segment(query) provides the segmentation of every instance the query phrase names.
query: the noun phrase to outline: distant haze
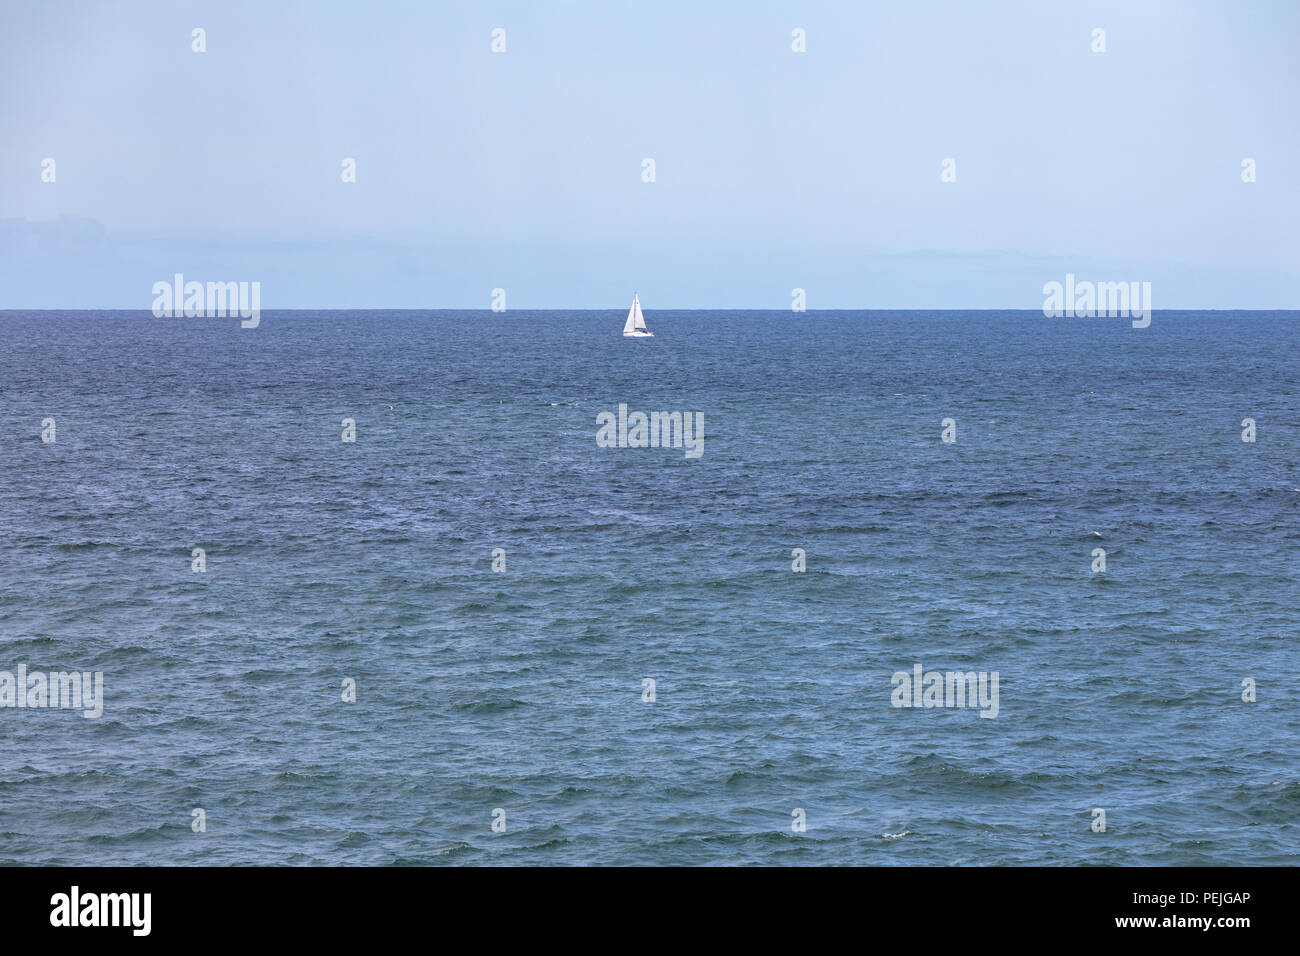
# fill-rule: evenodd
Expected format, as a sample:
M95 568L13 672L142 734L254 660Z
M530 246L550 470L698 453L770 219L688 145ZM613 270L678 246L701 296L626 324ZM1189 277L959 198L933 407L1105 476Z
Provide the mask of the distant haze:
M789 308L793 288L806 289L807 308L1041 308L1043 284L1073 273L1084 279L1151 282L1155 309L1300 307L1300 5L1283 2L1132 2L636 3L222 2L6 3L0 41L0 308L150 308L152 283L173 277L261 282L262 308L489 308L493 288L505 288L508 308L626 308L636 290L645 308ZM356 160L356 183L341 181L343 159ZM491 52L493 29L505 29L506 52ZM193 29L205 30L206 53L192 52ZM806 31L806 53L791 50L794 29ZM1244 158L1255 160L1256 182L1242 182ZM1093 29L1104 28L1106 52L1093 52ZM55 160L55 182L41 182L44 159ZM955 160L955 182L940 181L946 158ZM654 159L655 182L643 182L643 159Z

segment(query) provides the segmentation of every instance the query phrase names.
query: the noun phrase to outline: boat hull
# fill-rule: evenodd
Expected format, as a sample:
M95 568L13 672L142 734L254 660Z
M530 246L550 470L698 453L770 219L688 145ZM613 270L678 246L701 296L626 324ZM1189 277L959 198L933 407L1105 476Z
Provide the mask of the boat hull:
M648 331L634 330L632 331L627 331L623 333L624 337L653 337L653 333Z

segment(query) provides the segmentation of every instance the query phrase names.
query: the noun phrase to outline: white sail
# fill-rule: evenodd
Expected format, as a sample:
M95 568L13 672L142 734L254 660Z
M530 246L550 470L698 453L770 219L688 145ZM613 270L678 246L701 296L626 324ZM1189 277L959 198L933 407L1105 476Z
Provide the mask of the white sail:
M653 335L647 329L642 312L638 296L634 294L634 300L627 317L623 331L623 335Z

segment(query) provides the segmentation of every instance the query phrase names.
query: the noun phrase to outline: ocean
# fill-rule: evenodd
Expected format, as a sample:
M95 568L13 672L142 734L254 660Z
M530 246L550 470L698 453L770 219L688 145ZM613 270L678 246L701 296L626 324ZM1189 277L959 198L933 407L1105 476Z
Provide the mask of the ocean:
M623 339L624 311L265 311L256 330L224 318L156 318L145 312L0 312L4 466L0 471L0 671L102 673L101 715L54 706L0 707L0 862L7 864L1224 865L1300 863L1300 576L1300 312L1157 312L1145 330L1122 318L1045 318L1041 312L662 311L645 304L653 339ZM598 444L598 417L621 408L702 421L699 449ZM896 706L916 671L980 675L997 700L952 700L950 679L936 706Z

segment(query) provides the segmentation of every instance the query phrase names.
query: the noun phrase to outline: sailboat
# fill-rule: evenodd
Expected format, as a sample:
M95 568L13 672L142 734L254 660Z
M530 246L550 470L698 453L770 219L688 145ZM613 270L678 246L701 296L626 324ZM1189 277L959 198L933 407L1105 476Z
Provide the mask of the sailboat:
M647 329L637 295L634 292L634 300L630 309L623 331L624 337L653 337L653 333Z

